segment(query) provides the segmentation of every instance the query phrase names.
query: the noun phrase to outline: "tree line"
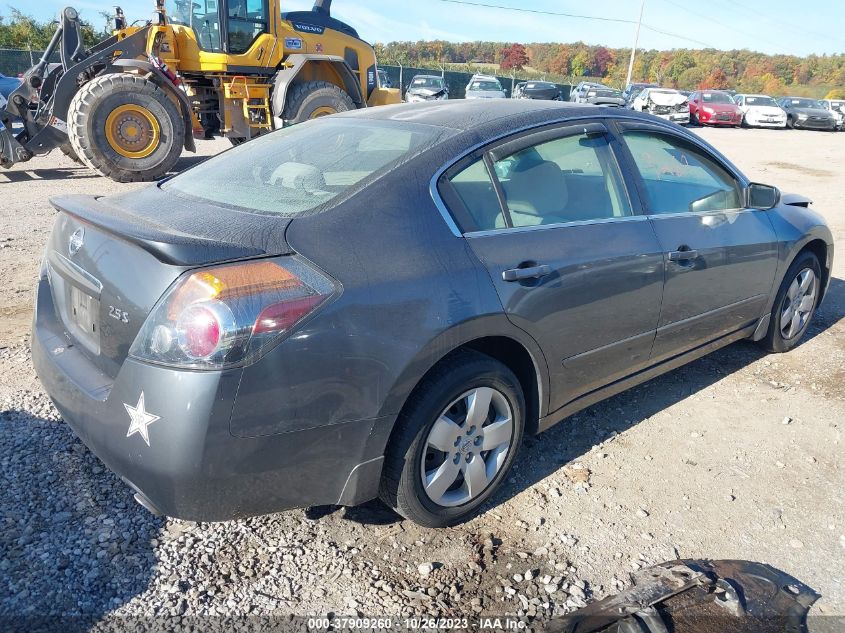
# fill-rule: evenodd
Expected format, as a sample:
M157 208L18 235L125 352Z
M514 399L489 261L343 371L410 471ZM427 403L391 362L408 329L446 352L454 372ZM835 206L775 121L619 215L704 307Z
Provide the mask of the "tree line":
M820 98L830 93L845 95L845 55L811 55L804 57L789 55L770 55L749 50L675 49L670 51L644 50L637 52L633 73L633 80L653 82L668 87L690 90L699 88L732 89L742 92L782 95L787 93ZM551 43L529 43L417 41L413 42L393 42L376 45L378 60L383 64L435 67L463 64L469 68L495 64L506 70L521 71L526 76L534 77L539 73L545 74L549 80L564 83L573 83L587 78L598 79L610 85L622 87L626 79L630 50L591 45L580 42L567 44Z
M46 48L56 30L57 20L38 20L14 8L9 8L7 14L0 16L0 48L17 49L40 51ZM100 13L103 20L103 28L97 28L88 22L82 21L83 36L86 45L90 46L110 35L110 26L105 24L108 13Z

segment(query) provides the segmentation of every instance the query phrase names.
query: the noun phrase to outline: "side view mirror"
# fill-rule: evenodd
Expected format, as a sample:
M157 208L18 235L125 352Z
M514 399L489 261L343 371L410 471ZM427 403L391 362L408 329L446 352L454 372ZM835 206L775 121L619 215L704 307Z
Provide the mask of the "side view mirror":
M767 210L776 207L780 201L781 193L776 187L758 183L750 183L744 190L744 206L747 208L754 208L763 210Z

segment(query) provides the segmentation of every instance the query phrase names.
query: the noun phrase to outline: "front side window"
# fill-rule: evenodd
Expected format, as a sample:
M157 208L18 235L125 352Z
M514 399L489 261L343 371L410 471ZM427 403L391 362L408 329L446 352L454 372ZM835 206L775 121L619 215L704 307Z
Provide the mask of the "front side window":
M475 230L485 230L524 227L616 218L631 215L631 210L613 154L604 135L581 134L556 139L523 149L492 164L495 184L482 160L477 161L451 178L451 185L472 217ZM496 185L500 185L506 208L502 211L496 196Z
M713 211L735 209L741 206L739 185L733 176L702 150L679 138L652 132L632 131L623 134L643 181L648 198L650 212L654 214Z
M222 43L218 7L218 0L166 0L165 7L169 22L191 28L200 48L210 52L222 52Z
M229 0L228 9L228 49L230 53L239 54L246 52L254 41L260 34L268 31L267 9L266 0Z

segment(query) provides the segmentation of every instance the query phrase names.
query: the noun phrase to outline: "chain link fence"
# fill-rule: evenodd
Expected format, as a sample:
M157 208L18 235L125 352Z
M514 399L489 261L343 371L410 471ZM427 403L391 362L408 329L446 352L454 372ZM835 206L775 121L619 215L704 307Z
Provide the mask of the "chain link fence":
M448 87L450 99L462 99L465 95L465 89L474 73L454 71L441 71L436 69L402 66L384 66L380 65L378 69L386 71L392 87L401 89L403 96L414 76L419 74L430 75L442 75ZM495 75L510 98L513 88L517 83L527 80L512 77ZM560 89L562 99L568 101L572 85L554 83Z
M9 77L15 77L23 73L40 60L44 51L38 50L16 49L0 49L0 73ZM55 61L59 61L57 54Z

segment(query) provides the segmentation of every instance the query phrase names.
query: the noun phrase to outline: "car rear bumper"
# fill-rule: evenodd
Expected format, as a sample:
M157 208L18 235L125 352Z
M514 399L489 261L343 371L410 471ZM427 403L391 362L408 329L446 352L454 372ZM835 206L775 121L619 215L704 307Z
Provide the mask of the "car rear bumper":
M377 496L382 454L371 454L374 438L389 432L393 419L383 418L342 423L256 437L235 437L230 431L230 419L242 371L181 371L126 359L114 381L100 372L76 346L69 345L55 317L47 280L40 281L33 328L32 352L36 373L65 421L95 455L143 497L143 505L164 515L195 521L219 521L312 505L361 503ZM144 423L133 431L131 411Z

